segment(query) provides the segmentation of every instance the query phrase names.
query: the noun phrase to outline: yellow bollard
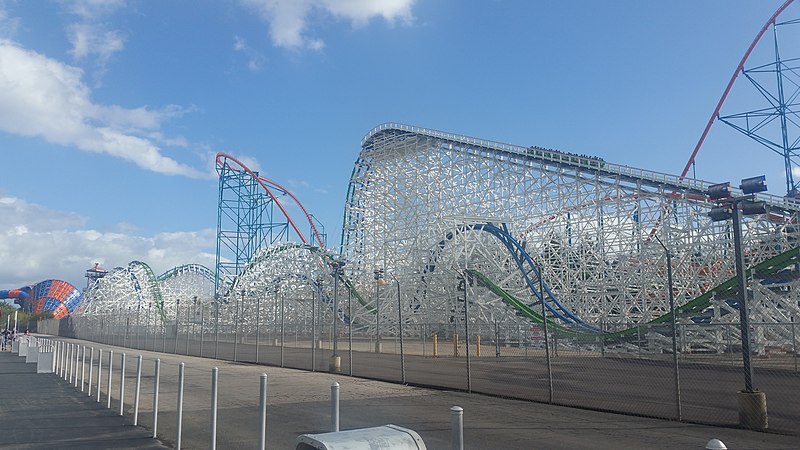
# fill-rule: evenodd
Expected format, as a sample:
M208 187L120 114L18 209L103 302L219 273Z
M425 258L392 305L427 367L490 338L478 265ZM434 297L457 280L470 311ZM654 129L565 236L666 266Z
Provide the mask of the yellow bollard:
M482 336L478 335L476 337L476 357L480 357L481 355L481 337Z
M457 334L454 334L453 337L453 356L455 357L459 357L458 344L459 339Z
M438 337L435 333L433 336L433 357L438 357Z

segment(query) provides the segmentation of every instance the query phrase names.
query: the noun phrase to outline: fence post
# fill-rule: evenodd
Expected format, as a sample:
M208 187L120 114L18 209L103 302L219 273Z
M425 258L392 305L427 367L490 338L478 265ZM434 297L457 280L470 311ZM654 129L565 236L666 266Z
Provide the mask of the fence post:
M797 350L797 344L795 332L795 325L794 316L792 316L791 319L792 342L793 344L793 356L795 369L796 373L798 369L797 355L798 357Z
M183 402L184 385L185 363L181 362L179 366L178 383L176 425L176 449L181 450L182 424Z
M433 357L438 357L438 336L439 335L435 334L433 336Z
M260 424L259 447L260 450L264 450L266 447L266 435L267 413L267 373L262 373L260 377Z
M212 370L211 399L211 430L210 443L209 448L212 450L216 450L217 419L217 409L218 405L217 401L218 393L218 368L214 367Z
M159 391L160 379L160 359L156 359L155 363L154 372L154 383L153 406L153 438L157 438L158 420Z
M339 432L339 393L340 387L338 382L334 382L331 386L331 432Z
M452 450L464 450L463 437L463 408L454 405L451 409L451 434Z
M136 426L138 423L139 401L140 399L141 377L142 365L142 355L138 355L137 362L137 370L135 390L134 409L134 421L133 425Z

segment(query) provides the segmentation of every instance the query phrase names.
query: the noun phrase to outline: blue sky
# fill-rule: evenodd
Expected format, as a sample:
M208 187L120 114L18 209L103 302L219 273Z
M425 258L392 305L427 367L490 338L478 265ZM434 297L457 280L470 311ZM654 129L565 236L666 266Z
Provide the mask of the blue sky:
M645 1L295 0L146 1L142 0L0 0L0 271L0 288L12 288L55 277L84 286L83 271L97 261L110 268L136 259L146 261L159 273L184 262L214 266L217 185L212 158L220 150L241 158L264 175L288 187L324 224L332 242L338 242L347 183L363 136L380 122L395 121L519 145L535 145L600 156L608 161L674 174L680 173L741 56L764 23L780 5L780 1L708 0ZM767 174L773 193L784 193L782 160L717 122L698 158L697 177L714 181ZM739 79L728 103L746 105L753 90ZM750 60L769 62L769 46L762 43ZM792 6L782 17L798 17L800 8Z

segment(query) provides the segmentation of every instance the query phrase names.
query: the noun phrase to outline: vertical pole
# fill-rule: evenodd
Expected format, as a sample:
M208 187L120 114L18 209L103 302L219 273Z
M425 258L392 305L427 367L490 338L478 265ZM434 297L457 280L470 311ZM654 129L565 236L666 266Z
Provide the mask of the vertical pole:
M111 349L109 352L108 364L107 387L107 409L111 409L112 387L112 379L113 369L112 371L113 363L113 352Z
M257 301L256 308L257 309L256 314L256 336L255 343L256 341L255 355L255 360L257 365L259 362L259 357L260 335L260 320L261 302ZM277 289L276 291L276 298L277 296ZM268 334L268 340L269 338L269 332Z
M451 414L451 436L452 450L464 450L463 435L463 408L456 406L450 408Z
M264 450L266 447L266 436L267 414L267 373L262 373L260 377L260 422L259 445L259 450Z
M235 362L237 361L238 345L238 341L239 321L240 321L239 317L239 313L240 303L244 303L244 298L245 292L243 289L241 292L241 302L239 302L237 298L234 325L234 352L233 361Z
M676 415L678 421L682 421L682 409L680 391L680 382L677 347L677 331L676 314L673 287L672 257L671 252L664 247L666 251L667 259L667 268L668 284L672 330L672 344L675 387Z
M90 349L89 377L88 375L88 397L92 397L92 385L93 371L94 353L94 349L92 346Z
M402 384L406 384L405 358L404 349L403 321L402 310L401 293L401 289L399 280L392 273L392 277L394 278L397 285L398 309L398 325L400 340L401 371L401 380ZM468 373L469 371L469 358L468 360Z
M80 351L82 347L81 345L77 344L76 345L75 362L74 366L73 377L73 384L77 389L78 383L78 379L80 359Z
M97 391L97 398L96 402L99 403L101 399L101 393L102 371L102 353L103 353L102 349L99 349L98 360L98 366Z
M281 311L281 336L280 359L280 367L284 367L284 352L285 330L285 294L280 297Z
M216 299L215 304L215 311L216 315L215 322L215 344L214 357L216 360L218 356L219 342L219 299Z
M793 355L795 370L797 373L798 369L798 363L797 358L798 354L797 349L797 344L795 330L795 325L794 316L792 316L791 319L792 342L793 344Z
M160 379L160 359L156 359L154 369L154 381L153 404L153 433L152 437L157 439L158 421L159 393Z
M214 367L212 370L211 401L211 432L209 448L212 450L216 449L217 422L218 396L218 367Z
M339 432L339 400L340 386L338 382L334 382L330 387L331 391L331 432Z
M138 355L137 362L137 369L135 390L134 407L134 421L133 425L137 427L138 421L139 407L141 384L142 360L142 355Z
M176 428L176 449L181 450L182 425L183 401L184 385L185 363L181 362L179 366L178 381L177 407Z
M87 348L85 345L83 348L82 359L81 380L81 392L84 392L85 379L86 371L86 354Z
M546 313L542 267L539 267L539 291L540 297L544 332L546 360L548 373L548 403L552 405L553 399L553 382L551 360L549 348L549 337L547 316Z
M200 357L204 356L203 355L204 332L205 325L204 320L204 306L201 302L201 328L200 353Z
M736 268L738 287L738 295L742 344L743 366L745 381L745 387L744 391L750 393L754 392L753 387L753 372L751 362L751 354L749 328L749 320L747 294L747 287L744 266L744 257L742 249L741 226L741 213L738 202L732 202L733 211L734 244Z
M496 354L496 358L499 358L501 353L500 352L499 333L499 329L497 320L495 320L494 323L495 345Z
M178 341L179 329L179 306L180 300L176 299L175 322L175 337L173 354L177 354Z
M126 354L122 353L121 357L120 380L120 390L119 400L120 402L119 415L123 417L124 407L124 394L125 378L126 358Z
M471 393L471 361L469 347L470 347L469 330L469 310L468 306L469 302L468 294L469 284L469 275L465 267L464 274L464 315L465 321L464 325L465 331L465 345L467 368L467 389L468 393Z
M190 328L189 323L190 325L190 314L191 308L190 310L191 303L187 305L186 310L187 314L186 327L186 338L185 353L188 357L189 351ZM195 304L196 302L196 296L195 298Z
M316 338L316 326L315 309L316 299L312 292L312 302L311 306L312 310L312 328L311 351L312 361L311 368L311 372L315 371L315 360ZM321 288L321 282L322 281L318 280L317 289L320 300L322 293Z
M348 285L348 316L349 320L348 325L348 360L349 370L348 372L351 377L353 374L353 344L352 321L352 290Z

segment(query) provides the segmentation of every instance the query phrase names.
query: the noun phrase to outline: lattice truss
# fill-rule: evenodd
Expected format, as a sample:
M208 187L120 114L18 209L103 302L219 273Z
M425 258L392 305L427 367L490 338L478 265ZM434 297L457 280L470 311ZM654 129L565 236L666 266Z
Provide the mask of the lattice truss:
M598 158L563 153L534 147L525 148L395 124L378 126L364 140L348 190L343 231L343 252L348 265L344 268L368 304L358 314L372 315L375 304L373 270L382 269L397 277L402 288L400 305L407 320L419 323L449 323L463 319L463 293L459 289L459 278L466 269L479 271L497 286L533 307L539 308L534 290L524 283L522 271L507 248L493 234L469 227L488 222L507 229L528 253L555 297L588 324L635 324L650 321L670 311L666 283L666 252L653 238L657 235L673 254L674 290L680 306L735 275L730 222L711 222L707 215L712 206L703 194L710 183L611 164ZM744 244L747 266L752 266L797 246L797 204L779 197L759 195L782 212L744 218ZM766 322L785 321L798 312L797 292L792 283L767 287L755 281L754 317ZM523 321L517 311L484 284L473 281L466 286L471 322ZM383 288L378 293L386 321L397 317L396 290ZM717 302L716 321L738 317L725 302Z
M317 247L294 243L277 243L261 249L257 252L228 291L220 295L220 322L226 324L238 323L240 331L246 333L256 332L258 326L277 326L283 314L284 320L296 327L305 327L311 330L311 320L315 319L319 323L330 323L334 316L334 292L338 293L339 299L338 320L348 324L351 310L354 316L363 314L364 306L349 292L347 281L341 278L338 283L329 265L330 257Z
M101 318L105 317L136 316L144 323L146 319L152 323L162 324L175 321L177 302L193 302L195 298L207 306L214 300L214 274L207 268L201 265L189 264L176 267L156 277L148 264L138 261L132 261L128 266L115 268L104 277L97 280L87 288L77 316Z

